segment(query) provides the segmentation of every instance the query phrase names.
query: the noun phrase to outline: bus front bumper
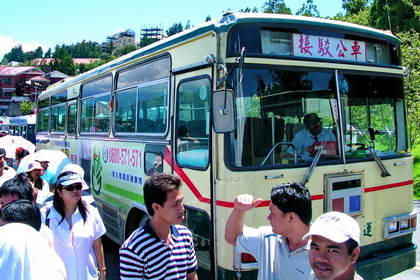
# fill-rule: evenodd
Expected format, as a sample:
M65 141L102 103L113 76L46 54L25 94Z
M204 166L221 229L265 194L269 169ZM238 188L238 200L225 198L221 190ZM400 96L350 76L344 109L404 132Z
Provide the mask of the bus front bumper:
M407 269L413 268L416 264L416 250L418 246L415 244L411 244L411 246L396 250L388 252L383 253L379 253L375 255L368 259L357 262L357 272L365 279L382 279L390 277L403 271Z

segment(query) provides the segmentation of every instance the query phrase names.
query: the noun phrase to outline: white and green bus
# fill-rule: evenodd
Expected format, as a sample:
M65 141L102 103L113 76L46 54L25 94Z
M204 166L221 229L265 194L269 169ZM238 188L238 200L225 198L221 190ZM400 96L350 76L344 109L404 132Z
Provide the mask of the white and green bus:
M26 115L18 116L10 118L8 127L8 131L9 135L21 136L23 137L34 144L35 144L36 134L35 130L36 120L36 114L29 114L31 115Z
M414 266L416 245L411 240L416 227L416 214L413 210L413 158L409 151L400 49L398 39L390 33L358 25L315 18L269 14L228 14L219 19L210 21L135 51L72 79L53 86L39 96L37 126L37 148L63 150L75 162L82 166L107 228L107 236L120 244L148 218L142 194L143 183L155 172L175 173L182 178L186 217L185 224L193 231L199 264L199 279L255 279L257 265L251 256L237 253L224 239L225 223L237 194L248 193L265 200L244 222L255 228L267 224L270 189L275 185L287 182L303 182L310 191L313 199L313 219L325 212L333 210L345 212L353 216L362 228L361 253L358 263L358 272L366 279L382 279ZM289 154L294 134L305 128L302 118L309 113L315 113L323 120L322 127L334 133L336 141L322 142L311 148L317 151L310 160L301 159L297 152Z

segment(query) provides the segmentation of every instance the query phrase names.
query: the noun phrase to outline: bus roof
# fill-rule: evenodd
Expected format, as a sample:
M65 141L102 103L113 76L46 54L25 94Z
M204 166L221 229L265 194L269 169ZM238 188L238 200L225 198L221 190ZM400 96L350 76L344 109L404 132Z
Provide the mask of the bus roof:
M276 23L280 23L294 25L300 25L309 28L316 26L317 29L324 29L330 31L339 31L359 35L370 36L376 39L380 39L399 44L398 38L389 31L385 31L361 25L334 20L311 17L280 14L260 13L237 13L235 14L229 14L221 18L206 22L184 31L158 41L154 43L120 57L80 75L56 84L52 85L38 97L41 99L55 92L63 90L73 84L80 83L91 79L106 73L116 67L121 66L129 62L151 54L158 50L162 50L166 48L184 41L200 36L209 32L214 32L218 33L227 32L234 24L259 23L265 23L269 24Z
M36 123L36 115L34 114L30 114L32 115L26 115L14 117L9 120L9 124L12 125L31 125Z

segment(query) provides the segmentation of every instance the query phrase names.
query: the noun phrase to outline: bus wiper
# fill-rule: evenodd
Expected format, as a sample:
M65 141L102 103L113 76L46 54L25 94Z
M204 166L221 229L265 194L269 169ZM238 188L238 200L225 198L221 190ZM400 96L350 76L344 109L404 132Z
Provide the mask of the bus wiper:
M370 136L371 141L367 141L366 138L367 138L366 134L362 131L357 123L351 122L350 124L356 129L361 136L363 136L363 140L370 153L373 157L381 171L381 177L386 177L391 175L383 164L381 160L373 146L374 136L376 133L374 129L370 127L368 129Z
M302 183L301 183L304 187L306 184L309 180L320 158L322 151L323 150L325 145L327 141L326 140L322 142L318 149L314 158Z
M239 71L238 76L239 74L239 79L238 79L240 83L242 82L243 74L243 69L245 57L245 53L244 55L246 49L245 48L244 46L241 51L241 55L235 59L235 60L239 62Z

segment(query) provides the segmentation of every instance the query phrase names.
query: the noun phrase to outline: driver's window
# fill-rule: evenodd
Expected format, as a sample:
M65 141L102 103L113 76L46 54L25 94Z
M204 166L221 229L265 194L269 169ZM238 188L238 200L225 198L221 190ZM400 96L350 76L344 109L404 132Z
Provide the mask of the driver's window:
M208 165L209 156L208 154L209 148L210 122L210 109L209 104L211 89L210 79L206 76L201 76L194 79L185 80L181 82L178 88L178 94L176 130L176 157L179 164L185 166L204 168Z

